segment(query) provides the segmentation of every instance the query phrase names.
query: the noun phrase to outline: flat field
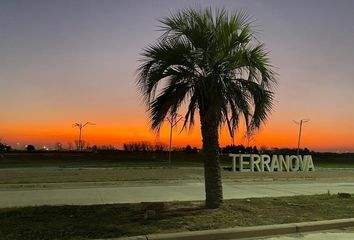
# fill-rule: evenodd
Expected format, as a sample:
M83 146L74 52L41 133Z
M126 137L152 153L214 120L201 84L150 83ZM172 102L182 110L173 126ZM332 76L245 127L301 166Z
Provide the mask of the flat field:
M203 181L203 168L49 168L46 167L42 168L0 169L0 187L4 187L4 185L19 184L25 186L29 184L64 183L86 182L99 183L134 181L152 181L156 182L169 181ZM299 180L310 180L341 179L344 181L354 180L354 170L320 170L313 172L250 172L234 173L230 171L222 170L222 178L226 181L267 181L276 180L280 181Z
M168 166L168 152L126 152L122 151L108 152L50 152L39 151L37 152L20 152L0 153L0 168L52 167L164 167ZM312 155L315 166L322 168L354 168L354 153L345 153L341 154L331 153L316 153ZM201 154L199 153L172 152L172 167L203 167L203 160ZM221 165L224 166L231 166L231 158L227 154L220 157Z
M172 164L169 168L168 161L168 153L154 153L144 152L133 153L125 152L103 153L75 153L65 152L61 153L49 152L38 152L34 153L10 153L4 154L0 161L0 184L24 184L51 183L90 182L133 181L173 181L184 180L203 181L203 162L200 154L189 154L178 152L172 155ZM313 156L316 172L266 172L260 173L242 172L234 173L230 171L231 162L231 158L227 156L221 156L222 174L223 179L235 181L284 180L305 179L305 180L349 178L354 179L354 164L353 155L329 155L324 154Z

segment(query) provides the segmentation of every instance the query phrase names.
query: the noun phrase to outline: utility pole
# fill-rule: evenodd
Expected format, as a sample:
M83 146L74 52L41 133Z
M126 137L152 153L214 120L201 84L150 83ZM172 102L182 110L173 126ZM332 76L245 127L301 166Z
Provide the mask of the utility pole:
M299 125L299 132L298 139L297 152L297 156L299 156L300 143L301 139L302 126L305 122L306 123L310 121L310 119L301 119L300 122L293 120L293 122L298 125Z
M81 123L75 123L74 122L73 127L77 127L79 130L78 147L77 145L78 151L82 151L82 130L85 126L90 125L95 125L95 123L87 122L83 124Z
M170 136L169 145L169 149L168 164L170 168L171 166L171 159L172 143L172 133L173 127L177 125L178 122L182 120L182 116L178 114L175 114L169 117L167 117L167 120L170 124Z

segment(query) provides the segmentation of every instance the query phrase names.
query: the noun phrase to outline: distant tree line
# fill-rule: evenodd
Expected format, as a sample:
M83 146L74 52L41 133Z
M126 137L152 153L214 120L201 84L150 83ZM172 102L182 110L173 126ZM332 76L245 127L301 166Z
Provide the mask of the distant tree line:
M266 154L277 154L292 155L296 155L297 153L297 148L273 148L267 149L269 148L264 148L262 152ZM312 151L305 147L306 148L301 149L300 147L299 152L300 155L304 155L314 153L316 152Z
M26 150L29 152L32 152L36 150L34 146L30 144L26 146Z
M256 146L250 146L246 147L241 144L242 145L228 145L222 148L220 148L220 153L232 153L249 154L258 154L259 152Z
M138 141L140 142L135 142L127 143L123 144L123 149L124 151L133 152L162 152L167 150L168 148L169 147L165 144L161 143L157 143L153 144L145 141Z
M194 147L192 147L189 145L188 144L184 150L184 152L189 153L198 153L199 152L198 148Z
M8 144L2 143L0 141L0 152L7 152L11 151L11 146L7 145Z
M115 146L111 145L92 145L94 146L90 146L86 147L86 151L99 152L111 152L118 151L118 150Z
M164 152L169 150L168 145L161 143L157 143L153 144L149 142L143 141L138 141L140 142L135 142L127 143L123 144L123 150L129 152ZM187 147L174 147L173 146L172 151L177 152L196 153L198 153L198 149L196 147L192 147L189 145L185 146Z
M238 153L245 154L279 154L292 155L296 154L297 150L296 148L270 148L263 146L259 148L256 146L245 146L241 144L239 145L228 145L219 149L220 154ZM168 145L163 143L152 143L145 141L137 141L123 144L123 151L129 152L165 152L169 150ZM83 141L84 151L89 152L107 152L122 151L113 145L90 145ZM76 142L72 143L68 142L68 146L66 149L60 142L56 142L51 150L60 152L63 151L76 151L75 145L77 144ZM199 148L188 145L185 147L176 146L172 148L172 151L176 152L195 153L199 153ZM25 146L24 150L28 152L41 151L46 151L49 149L36 149L34 145L30 144ZM0 153L8 152L13 150L10 146L0 141ZM299 149L300 155L313 154L316 152L310 150L307 148Z
M241 144L242 145L228 145L222 148L220 148L220 153L225 154L230 153L251 154L270 154L268 155L278 154L293 155L297 153L297 149L295 148L268 148L263 146L258 149L256 146L250 146L246 147ZM309 154L314 152L309 150L308 148L303 148L305 149L299 149L299 154L304 155Z

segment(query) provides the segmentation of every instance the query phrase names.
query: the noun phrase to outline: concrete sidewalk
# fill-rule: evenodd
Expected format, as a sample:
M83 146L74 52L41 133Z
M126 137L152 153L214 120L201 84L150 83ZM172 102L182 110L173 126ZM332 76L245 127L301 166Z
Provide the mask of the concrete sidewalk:
M98 239L101 240L201 240L199 239L208 240L224 240L228 239L233 240L249 239L280 240L285 238L291 240L293 235L297 239L304 236L303 233L318 231L325 231L331 229L339 229L348 228L348 230L337 231L334 236L343 238L337 238L335 239L352 240L354 234L351 228L354 227L354 218L347 219L342 219L318 221L295 223L269 225L245 227L238 227L222 229L207 230L173 233L155 234L151 234L129 237L105 239ZM329 236L326 234L318 234L314 233L309 240L322 240L324 236Z
M67 184L65 188L52 186L49 189L45 188L24 189L16 188L0 188L0 208L5 207L38 206L36 205L86 205L97 204L130 203L156 201L177 201L204 200L205 196L204 189L204 183L198 182L183 182L181 183L141 183L133 185L104 185L88 187L84 184L81 186L77 184L72 188ZM269 182L265 183L247 182L226 182L223 184L224 190L224 199L231 199L286 196L322 194L329 192L333 194L340 192L354 193L354 182Z
M308 240L329 240L333 239L338 240L353 240L354 238L354 228L349 228L347 229L342 229L338 230L338 229L324 231L318 232L302 233L298 233L294 234L277 236L269 237L262 237L254 239L255 240Z

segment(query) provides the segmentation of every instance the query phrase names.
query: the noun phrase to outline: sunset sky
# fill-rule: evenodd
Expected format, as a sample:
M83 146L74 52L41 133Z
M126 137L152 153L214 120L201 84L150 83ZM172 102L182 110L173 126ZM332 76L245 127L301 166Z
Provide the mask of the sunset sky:
M205 1L162 0L158 1L80 0L48 0L38 1L0 0L0 139L16 148L28 144L52 146L59 141L65 146L77 138L78 130L71 127L73 123L90 121L97 124L84 129L83 139L91 145L111 144L120 147L124 143L134 141L168 142L168 128L167 123L158 136L149 129L149 119L144 105L135 85L135 74L143 47L155 42L160 35L158 19L185 7L224 7L231 12L241 8L251 14L260 32L258 39L265 43L278 76L279 85L277 89L275 107L270 119L250 141L250 145L273 147L297 147L298 127L292 121L304 118L312 119L303 127L302 146L319 151L354 151L354 0L309 0ZM189 132L185 131L181 133L179 124L174 132L174 145L183 146L187 144L200 147L201 141L199 124ZM230 144L231 140L225 130L221 130L220 145ZM235 143L248 144L241 130L235 137Z

